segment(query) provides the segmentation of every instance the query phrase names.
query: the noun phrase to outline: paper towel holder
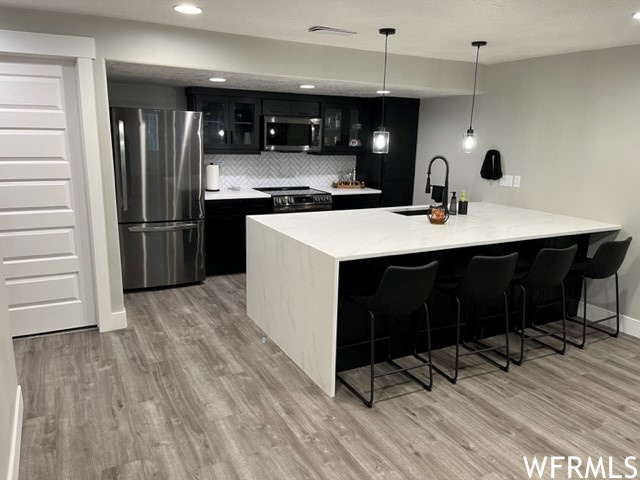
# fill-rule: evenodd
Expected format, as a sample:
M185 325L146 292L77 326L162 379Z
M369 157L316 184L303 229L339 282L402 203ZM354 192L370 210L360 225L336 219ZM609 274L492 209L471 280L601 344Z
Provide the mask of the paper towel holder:
M206 190L215 192L220 191L219 180L219 165L215 164L210 164L206 166Z

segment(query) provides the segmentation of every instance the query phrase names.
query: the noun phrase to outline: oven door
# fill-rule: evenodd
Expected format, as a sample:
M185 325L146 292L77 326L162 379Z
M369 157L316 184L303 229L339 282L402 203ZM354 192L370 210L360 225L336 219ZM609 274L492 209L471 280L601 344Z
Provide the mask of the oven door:
M282 206L278 207L274 206L274 213L296 213L307 212L324 211L328 211L332 209L331 205L323 204L302 204L300 205L292 205Z
M284 151L315 152L320 151L322 134L321 136L322 123L321 119L304 117L281 117L265 116L263 126L264 150L271 151Z

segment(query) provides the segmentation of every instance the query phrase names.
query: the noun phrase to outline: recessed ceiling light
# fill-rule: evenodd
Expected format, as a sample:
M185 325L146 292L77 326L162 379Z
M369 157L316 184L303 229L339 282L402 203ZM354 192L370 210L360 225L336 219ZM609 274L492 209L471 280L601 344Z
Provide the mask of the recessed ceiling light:
M304 89L314 89L315 87L315 85L307 84L303 84L299 86L301 87L299 88Z
M378 90L377 89L376 94L383 95L387 95L391 93L391 91L389 90Z
M635 13L634 13L632 17L636 20L640 20L640 11L639 11Z
M212 82L221 83L226 82L226 80L225 78L217 77L212 77L208 80Z
M203 9L194 5L188 4L182 4L174 6L174 10L180 13L193 15L197 14L201 14L203 11Z

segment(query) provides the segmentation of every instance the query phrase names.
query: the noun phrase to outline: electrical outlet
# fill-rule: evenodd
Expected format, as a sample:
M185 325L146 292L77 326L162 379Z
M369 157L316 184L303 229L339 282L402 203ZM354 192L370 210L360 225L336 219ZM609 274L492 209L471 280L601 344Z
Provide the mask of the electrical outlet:
M513 185L515 188L519 188L520 186L521 181L521 177L519 176L514 176Z
M505 186L509 187L513 186L513 176L511 175L504 175L504 176L500 178L500 186Z

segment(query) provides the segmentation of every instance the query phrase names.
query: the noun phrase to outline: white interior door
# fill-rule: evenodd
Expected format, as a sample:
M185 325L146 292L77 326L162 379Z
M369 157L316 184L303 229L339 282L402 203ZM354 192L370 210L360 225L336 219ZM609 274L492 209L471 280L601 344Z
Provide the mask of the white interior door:
M4 256L4 266L12 336L54 331L96 324L92 267L90 257L90 240L75 71L73 63L54 63L0 56L0 248Z

